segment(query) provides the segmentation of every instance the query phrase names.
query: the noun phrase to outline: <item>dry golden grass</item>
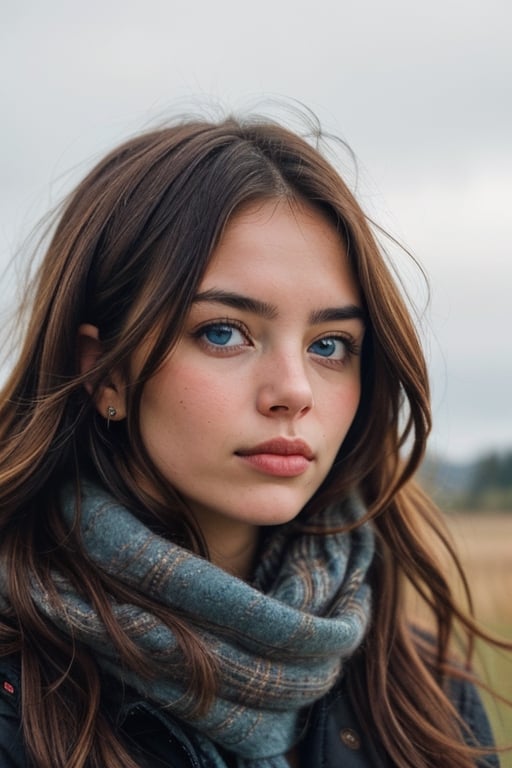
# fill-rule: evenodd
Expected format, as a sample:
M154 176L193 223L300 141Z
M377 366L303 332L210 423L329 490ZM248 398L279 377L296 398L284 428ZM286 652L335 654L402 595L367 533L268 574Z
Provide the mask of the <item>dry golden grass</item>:
M470 586L476 619L488 631L512 644L512 513L459 513L450 513L446 520L453 544L464 569ZM475 661L481 679L500 695L512 702L512 652L506 652L479 641ZM483 695L497 743L501 745L512 745L512 708L499 703L484 691ZM433 618L410 590L409 595L409 610L414 619L428 627ZM460 581L453 572L453 588L460 598L461 605L465 605L463 598L464 594ZM501 768L512 768L512 751L501 756ZM433 536L428 529L423 533L426 538Z
M453 513L447 519L448 525L455 541L457 550L470 582L477 617L488 626L508 626L512 628L512 513L487 513L483 514Z
M498 633L512 643L512 513L487 513L483 514L457 513L450 516L447 521L469 581L473 597L476 616L485 627ZM481 662L483 679L488 681L492 688L510 700L512 696L512 654L493 650L482 643L479 647L478 657ZM484 696L498 744L512 744L512 708L498 705L490 697ZM501 757L502 768L512 768L512 752Z

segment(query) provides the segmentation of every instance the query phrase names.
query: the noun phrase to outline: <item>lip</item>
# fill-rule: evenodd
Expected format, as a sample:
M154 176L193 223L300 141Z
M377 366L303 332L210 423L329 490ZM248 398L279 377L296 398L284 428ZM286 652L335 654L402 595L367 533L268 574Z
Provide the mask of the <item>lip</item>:
M301 456L311 461L314 457L314 453L308 444L304 441L300 439L275 438L259 444L249 449L242 449L235 452L240 456L253 456L259 454L269 454L281 456Z
M314 458L314 454L308 444L299 439L275 438L250 448L237 451L236 455L251 466L251 468L264 474L280 477L296 477L306 472Z

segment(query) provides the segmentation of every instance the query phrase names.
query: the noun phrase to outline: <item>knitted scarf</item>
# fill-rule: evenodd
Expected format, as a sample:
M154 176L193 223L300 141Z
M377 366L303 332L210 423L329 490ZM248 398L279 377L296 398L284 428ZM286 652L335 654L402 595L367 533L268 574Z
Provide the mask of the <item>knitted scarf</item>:
M290 539L289 525L274 530L263 552L251 585L150 531L138 518L94 485L83 484L81 506L82 539L89 556L104 572L187 615L217 663L219 686L217 696L208 714L191 721L206 763L216 768L226 768L216 744L237 755L237 768L286 768L285 754L299 740L300 711L324 695L338 679L343 663L361 644L370 616L370 594L365 579L374 551L373 533L367 524L347 533L329 533L332 529L361 518L365 510L355 496L326 509L309 521L325 534L299 532ZM113 604L112 608L125 633L150 657L162 660L162 675L148 681L120 665L113 645L93 607L82 599L58 573L53 577L63 603L57 606L42 584L34 584L33 595L40 611L66 633L90 646L103 670L187 723L185 665L176 637L159 619L133 604ZM69 526L74 525L76 504L72 493L64 493L63 513Z

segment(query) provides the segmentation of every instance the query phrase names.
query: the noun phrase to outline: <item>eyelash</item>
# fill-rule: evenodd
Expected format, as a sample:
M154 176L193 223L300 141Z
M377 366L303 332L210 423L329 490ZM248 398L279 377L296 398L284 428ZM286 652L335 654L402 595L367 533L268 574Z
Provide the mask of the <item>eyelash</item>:
M214 351L219 354L233 352L250 344L241 344L230 346L225 346L212 343L205 338L205 334L209 329L221 327L238 330L249 343L251 338L248 330L244 324L235 320L226 318L208 322L193 331L190 335L196 339L209 349ZM316 343L323 340L333 340L342 342L346 352L346 357L340 360L316 354L316 358L322 360L324 364L329 364L333 367L341 366L345 364L349 358L360 354L360 348L351 337L340 333L332 333L320 337L312 341L308 349Z
M205 337L206 332L210 329L220 327L233 328L239 331L247 341L250 341L250 335L247 328L240 322L230 319L218 319L220 320L211 321L201 326L192 332L192 337L196 339L209 349L218 352L227 351L231 352L243 346L249 346L245 344L226 347L209 342Z
M310 352L315 356L316 362L321 361L321 365L334 369L340 369L345 367L349 363L351 359L359 354L359 347L351 337L340 333L330 333L332 334L323 335L316 339L309 345L308 350L315 344L324 341L339 341L343 343L344 353L341 359L329 356L324 356L318 353Z

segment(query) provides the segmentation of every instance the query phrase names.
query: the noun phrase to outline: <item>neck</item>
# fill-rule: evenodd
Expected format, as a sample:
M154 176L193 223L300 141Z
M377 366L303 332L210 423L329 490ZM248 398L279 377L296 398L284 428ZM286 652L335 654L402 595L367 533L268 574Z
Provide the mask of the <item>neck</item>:
M243 522L216 518L210 512L202 515L200 511L194 510L195 516L207 545L211 560L216 565L231 574L243 580L249 580L253 571L259 540L260 529L256 526Z
M223 547L222 549L216 548L212 545L208 545L212 562L219 567L231 574L243 580L249 580L252 574L257 547L257 539L245 542L240 542L239 547Z

